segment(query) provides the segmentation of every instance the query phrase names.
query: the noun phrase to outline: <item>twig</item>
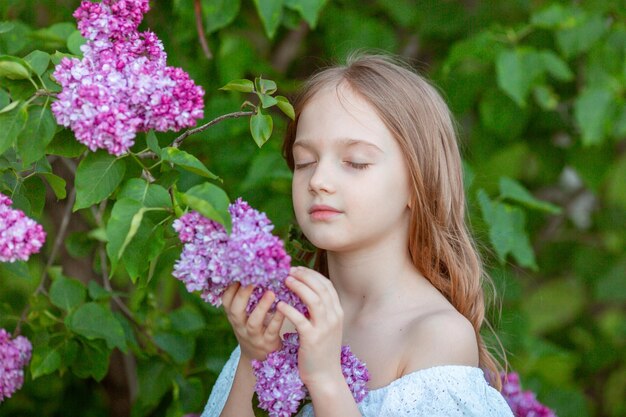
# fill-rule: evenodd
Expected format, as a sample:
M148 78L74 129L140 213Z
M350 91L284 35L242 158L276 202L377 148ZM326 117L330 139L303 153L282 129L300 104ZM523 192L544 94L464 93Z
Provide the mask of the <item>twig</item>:
M181 135L174 140L172 147L178 148L183 140L189 136L193 134L201 132L218 123L224 120L229 119L250 116L254 115L254 112L250 111L240 111L227 114L220 116L201 126L194 129L187 130Z
M45 290L45 284L49 268L51 267L61 246L63 243L71 215L76 195L76 188L73 186L67 199L67 203L64 211L62 220L54 242L52 250L41 276L39 285L35 291L35 295Z
M278 46L273 56L271 61L273 68L279 72L284 73L295 58L301 45L303 40L309 31L309 27L307 23L303 21L297 29L290 31L283 41Z
M203 51L207 59L211 60L213 57L210 49L206 40L203 24L202 7L201 0L194 0L194 10L196 23L196 27L198 34L199 41Z
M62 220L57 233L50 255L42 272L39 284L33 295L37 295L45 291L45 287L49 268L51 267L64 240L72 210L76 195L76 189L72 188L68 197ZM15 336L19 335L21 331L21 325L25 319L30 306L26 305L20 316L13 334Z

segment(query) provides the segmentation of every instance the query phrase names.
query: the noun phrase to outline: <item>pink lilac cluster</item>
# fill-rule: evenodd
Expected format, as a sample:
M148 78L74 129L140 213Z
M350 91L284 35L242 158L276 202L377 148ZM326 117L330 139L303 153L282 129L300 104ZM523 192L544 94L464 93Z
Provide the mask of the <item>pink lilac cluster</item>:
M270 417L289 417L297 412L301 405L302 401L308 397L308 392L299 375L297 358L298 354L299 341L297 333L285 333L282 350L270 353L264 361L253 360L252 364L256 380L255 389L259 402L259 407L267 411ZM356 402L362 401L367 394L366 385L370 378L366 365L353 354L348 346L343 346L341 352L341 362L342 372Z
M125 154L133 144L137 132L153 129L158 131L177 130L195 125L197 120L203 117L203 89L195 84L183 69L166 66L166 55L162 43L155 34L149 31L137 32L138 27L149 7L148 0L103 0L100 4L84 0L74 14L80 31L87 43L81 47L83 59L64 58L55 69L54 76L63 89L51 107L58 123L72 129L77 140L88 146L90 150L105 149L112 155Z
M17 260L27 260L31 254L39 252L45 241L46 234L41 225L28 217L20 210L11 208L12 200L0 193L0 262L13 262Z
M277 301L284 301L306 315L306 308L300 299L283 284L289 272L291 259L285 251L282 241L271 233L273 226L265 214L257 211L240 198L229 206L229 211L232 221L232 229L230 236L221 224L209 219L194 211L189 212L174 222L173 226L184 245L181 255L174 267L173 276L184 282L188 292L200 291L203 299L215 306L221 305L221 298L225 290L230 284L238 282L245 286L254 285L255 289L247 307L250 314L266 290L270 290L275 293Z
M515 417L556 417L556 414L550 409L538 401L534 393L530 391L522 391L518 373L501 373L502 385L502 394L511 408Z
M27 365L31 357L32 345L25 337L21 336L11 339L10 334L4 329L0 329L0 404L6 398L10 398L14 392L18 390L22 387L24 380L24 372L23 368Z

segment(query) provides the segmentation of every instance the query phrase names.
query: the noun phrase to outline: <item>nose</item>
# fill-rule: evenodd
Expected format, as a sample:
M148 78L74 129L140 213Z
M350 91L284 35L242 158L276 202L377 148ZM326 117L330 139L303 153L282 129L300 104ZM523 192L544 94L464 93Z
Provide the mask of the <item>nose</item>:
M320 160L316 165L309 179L309 191L316 193L335 193L335 188L332 171L328 165Z

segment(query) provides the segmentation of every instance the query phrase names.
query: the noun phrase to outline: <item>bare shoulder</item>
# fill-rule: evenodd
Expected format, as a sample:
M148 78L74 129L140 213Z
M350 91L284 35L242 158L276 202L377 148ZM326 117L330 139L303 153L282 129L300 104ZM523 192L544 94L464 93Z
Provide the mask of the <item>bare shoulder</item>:
M442 308L420 315L413 320L406 335L406 347L402 375L418 370L440 365L457 365L478 366L478 348L476 336L473 326L466 318L453 308Z

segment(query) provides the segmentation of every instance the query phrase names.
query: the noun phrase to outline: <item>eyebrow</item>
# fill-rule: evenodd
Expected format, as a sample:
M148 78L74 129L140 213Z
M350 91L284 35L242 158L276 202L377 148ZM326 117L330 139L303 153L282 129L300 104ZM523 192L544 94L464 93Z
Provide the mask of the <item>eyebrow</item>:
M384 153L382 149L373 143L362 139L350 138L351 137L338 138L341 145L348 147L359 145L363 145L371 148L379 152ZM310 148L308 149L314 148L312 144L313 140L302 139L293 143L293 148L297 147Z

